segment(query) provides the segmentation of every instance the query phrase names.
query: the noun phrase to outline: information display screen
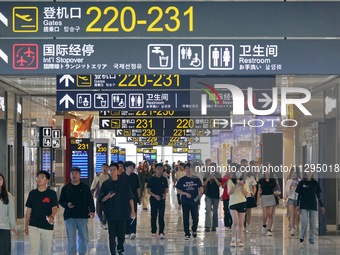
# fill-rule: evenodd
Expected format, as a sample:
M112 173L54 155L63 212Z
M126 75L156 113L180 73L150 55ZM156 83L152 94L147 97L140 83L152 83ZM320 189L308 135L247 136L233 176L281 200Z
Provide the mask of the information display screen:
M125 162L126 160L126 149L124 148L120 148L119 151L119 161L121 161Z
M81 178L88 178L89 166L88 168L89 162L89 156L88 151L72 151L72 155L71 160L72 167L79 167L81 170Z
M119 147L117 146L115 146L111 148L111 162L118 162L119 154Z
M51 164L51 152L48 148L47 150L43 150L42 155L42 168L41 168L42 170L50 172Z
M201 153L198 154L192 153L188 154L187 155L187 160L190 161L188 160L195 161L200 161L201 159Z
M143 156L144 160L146 160L149 164L153 164L152 163L157 161L157 154L146 153L144 154L143 152Z
M103 163L104 164L107 164L108 158L108 144L106 143L99 143L97 144L96 145L96 163L95 165L96 173L100 173L102 168Z
M89 173L90 165L89 161L90 153L90 139L83 139L71 138L70 141L71 161L71 166L74 167L79 167L81 171L81 178L85 179L89 178Z

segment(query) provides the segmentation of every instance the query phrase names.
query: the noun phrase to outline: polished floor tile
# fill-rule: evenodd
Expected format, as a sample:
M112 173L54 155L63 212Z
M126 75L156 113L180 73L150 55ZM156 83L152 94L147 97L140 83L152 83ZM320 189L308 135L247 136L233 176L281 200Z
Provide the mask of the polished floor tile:
M167 202L165 216L166 223L165 230L166 238L163 240L151 237L150 218L150 210L146 211L139 207L138 214L137 240L126 240L125 245L125 254L130 255L175 255L179 254L192 255L256 254L262 255L299 254L321 254L325 255L340 254L340 238L336 236L315 237L315 244L310 246L306 240L304 245L300 245L298 236L290 237L287 231L287 220L285 215L286 209L277 209L274 228L274 236L270 237L261 234L260 228L261 216L261 211L257 208L253 210L252 225L249 233L244 233L243 239L246 247L241 248L231 248L229 244L231 240L231 232L225 232L223 225L223 207L220 202L219 215L219 227L216 232L204 233L205 209L204 196L200 208L200 213L198 235L196 239L191 238L189 241L185 241L184 236L182 220L182 212L178 210L176 194L172 187L170 190L170 194ZM88 248L88 254L109 255L108 242L108 235L107 230L101 229L98 217L93 220L89 220L89 234L90 242ZM67 239L64 221L62 215L62 209L60 209L56 220L53 244L53 255L58 255L67 254ZM18 220L18 231L17 235L13 236L13 254L18 255L25 254L29 254L29 244L28 239L23 232L23 220Z

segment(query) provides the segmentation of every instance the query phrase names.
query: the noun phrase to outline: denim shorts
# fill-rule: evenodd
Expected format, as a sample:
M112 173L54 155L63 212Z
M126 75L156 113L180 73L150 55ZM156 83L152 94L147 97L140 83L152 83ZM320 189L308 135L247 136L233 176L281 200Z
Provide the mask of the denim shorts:
M296 207L297 205L297 200L289 198L288 201L287 205L292 205Z

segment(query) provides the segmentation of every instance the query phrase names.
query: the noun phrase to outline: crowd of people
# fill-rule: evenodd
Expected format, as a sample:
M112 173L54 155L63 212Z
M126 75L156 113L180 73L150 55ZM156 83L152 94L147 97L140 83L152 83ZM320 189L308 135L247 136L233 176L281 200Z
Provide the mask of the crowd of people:
M56 192L48 187L50 176L49 172L39 171L36 176L37 189L30 191L26 202L25 233L29 238L31 255L42 254L51 254L53 239L54 222L59 206L63 207L69 255L86 254L88 243L88 218L94 218L96 213L103 229L108 229L110 254L124 254L124 243L126 238L133 240L137 238L137 204L141 205L144 210L151 210L150 228L152 238L165 239L165 223L164 218L167 196L171 182L177 193L178 210L182 210L184 234L185 239L196 238L199 218L199 208L203 194L205 202L205 232L215 231L218 226L218 210L221 200L223 201L225 231L231 231L231 247L244 247L243 232L250 232L251 226L252 208L262 205L262 233L268 236L273 236L273 223L275 219L275 212L280 198L281 188L277 178L269 171L261 173L260 169L251 174L240 169L248 165L248 160L242 159L240 164L230 163L236 170L223 173L215 172L217 164L208 159L204 163L206 171L197 171L201 165L197 162L179 162L169 165L167 160L164 164L155 162L150 167L147 161L142 162L136 167L132 161L120 162L113 162L109 165L103 164L101 173L95 176L90 187L80 179L81 170L77 167L71 167L70 172L70 182L63 186L58 200ZM319 183L315 180L310 172L301 179L299 169L292 168L286 181L283 199L287 200L287 213L289 221L289 231L290 236L300 235L300 243L304 242L309 218L310 228L308 242L313 245L316 214L319 203L322 213L326 213L320 197L321 190ZM2 240L2 254L11 254L11 231L15 233L15 224L13 198L6 188L6 182L4 176L0 174L0 240ZM257 162L251 161L250 166L258 166ZM190 214L193 222L190 228Z

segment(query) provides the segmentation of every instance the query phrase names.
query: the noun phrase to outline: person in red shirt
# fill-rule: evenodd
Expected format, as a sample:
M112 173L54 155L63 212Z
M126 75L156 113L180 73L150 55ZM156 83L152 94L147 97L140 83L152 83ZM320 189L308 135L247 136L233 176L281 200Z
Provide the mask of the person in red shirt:
M229 197L227 184L229 180L232 177L233 173L231 172L226 172L226 173L222 179L222 187L224 190L222 196L223 205L224 213L224 224L226 232L231 230L232 222L232 218L229 209L229 201L230 197Z

